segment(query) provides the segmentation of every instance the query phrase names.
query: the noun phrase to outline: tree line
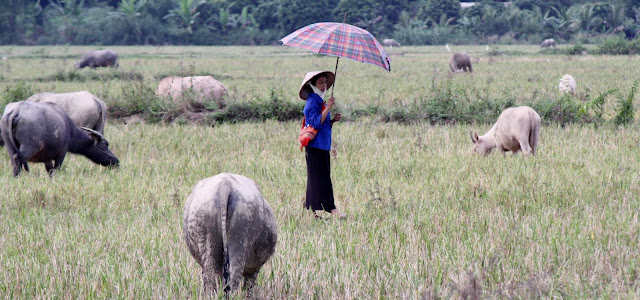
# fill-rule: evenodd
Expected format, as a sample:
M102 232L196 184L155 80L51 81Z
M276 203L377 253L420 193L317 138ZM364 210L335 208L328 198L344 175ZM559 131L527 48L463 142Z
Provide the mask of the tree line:
M640 0L589 1L571 0L518 0L509 2L482 0L474 2L463 2L456 0L201 0L2 0L0 4L0 45L51 45L62 44L85 45L261 45L278 44L278 40L296 29L315 22L345 22L367 29L379 39L392 38L404 45L469 44L501 43L506 44L537 44L548 37L563 42L597 43L605 36L615 34L631 40L640 34Z

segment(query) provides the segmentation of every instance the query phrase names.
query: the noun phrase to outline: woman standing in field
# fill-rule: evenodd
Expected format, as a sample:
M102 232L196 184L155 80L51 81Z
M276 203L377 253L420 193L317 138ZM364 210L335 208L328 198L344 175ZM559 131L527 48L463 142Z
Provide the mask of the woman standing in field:
M335 205L332 184L330 174L330 154L333 123L341 120L341 115L337 114L331 119L330 109L335 105L335 98L330 97L325 104L323 100L326 92L333 84L336 76L330 71L314 71L306 74L299 91L300 98L306 101L303 113L305 117L306 122L305 126L310 125L318 131L314 139L310 141L306 148L307 180L307 184L305 208L312 210L317 218L318 216L315 211L322 210L329 212L334 216L343 218L347 215L338 210Z

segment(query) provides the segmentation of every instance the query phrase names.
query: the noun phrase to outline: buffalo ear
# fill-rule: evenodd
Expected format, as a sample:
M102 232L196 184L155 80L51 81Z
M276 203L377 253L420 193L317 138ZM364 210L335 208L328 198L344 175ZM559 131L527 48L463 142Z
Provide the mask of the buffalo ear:
M473 143L477 143L478 140L478 136L477 132L474 132L470 131L470 136L471 140Z

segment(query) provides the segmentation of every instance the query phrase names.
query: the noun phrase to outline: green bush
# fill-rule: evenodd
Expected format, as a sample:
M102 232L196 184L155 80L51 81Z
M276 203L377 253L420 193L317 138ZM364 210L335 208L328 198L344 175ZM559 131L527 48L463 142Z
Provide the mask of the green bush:
M212 125L218 123L229 122L234 123L244 121L264 121L268 119L272 119L280 121L285 121L297 119L302 119L304 106L302 102L293 103L282 99L272 90L270 98L265 101L261 101L256 99L243 103L233 103L229 105L224 109L212 113L207 119L207 123Z
M587 50L582 44L582 43L578 41L571 47L565 50L565 54L570 55L580 55Z
M640 37L632 41L627 40L623 35L618 35L605 39L600 45L599 43L596 53L601 54L617 55L621 55L634 54L640 52Z
M140 114L146 120L150 122L155 123L168 120L167 118L176 114L177 108L175 104L170 99L156 96L153 88L140 80L136 80L128 84L123 86L121 92L121 97L117 98L113 98L108 95L103 96L108 105L109 115L114 118L121 118L137 114Z
M527 104L530 106L539 114L545 124L554 123L559 124L563 126L567 124L578 123L587 123L591 122L591 117L581 108L581 104L574 100L574 98L569 94L565 94L558 98L553 98L541 100Z
M1 99L0 97L0 115L4 111L4 107L9 103L14 102L23 101L30 97L31 95L35 94L34 88L26 82L19 82L12 85L8 85L5 89Z

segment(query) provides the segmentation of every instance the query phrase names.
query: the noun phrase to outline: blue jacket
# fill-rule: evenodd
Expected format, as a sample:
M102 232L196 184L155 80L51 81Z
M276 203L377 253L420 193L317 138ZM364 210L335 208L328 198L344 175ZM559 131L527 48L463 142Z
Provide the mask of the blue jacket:
M330 122L331 118L330 111L322 124L321 119L323 99L318 95L312 92L310 92L303 111L306 120L306 124L313 126L318 132L315 138L309 143L308 147L310 147L328 151L331 149L332 127Z

